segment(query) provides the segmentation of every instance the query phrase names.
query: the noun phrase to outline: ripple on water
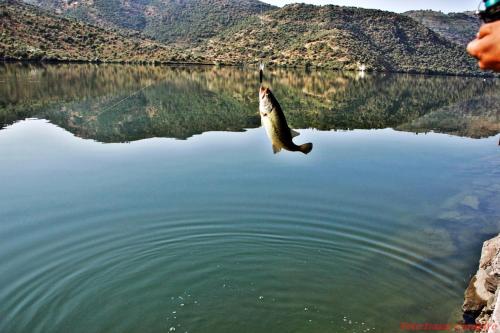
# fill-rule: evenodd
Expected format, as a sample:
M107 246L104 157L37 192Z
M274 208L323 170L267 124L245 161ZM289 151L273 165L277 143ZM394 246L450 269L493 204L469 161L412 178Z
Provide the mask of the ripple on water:
M111 331L130 330L137 326L139 316L142 324L176 329L237 328L236 324L220 322L228 311L243 317L254 316L261 319L263 327L274 327L281 321L292 327L302 327L303 323L339 321L340 310L352 311L381 300L382 296L397 293L408 294L408 283L418 283L419 287L431 290L443 298L458 291L453 282L453 270L432 263L427 245L411 242L411 236L401 237L402 226L398 213L389 207L365 207L358 209L353 205L308 204L304 201L292 206L287 203L274 202L272 206L256 200L251 205L232 202L223 206L193 207L187 212L164 209L143 211L117 210L100 211L93 214L70 211L54 212L51 216L41 215L30 233L24 228L24 236L31 241L7 240L6 250L0 257L4 267L19 272L19 279L5 281L0 293L3 311L6 315L2 330L30 328L63 330L67 325L86 322L88 330L103 330L99 323L106 323ZM357 304L346 305L344 297L351 297L361 289L365 298ZM14 224L5 227L9 234L15 233L19 227ZM381 315L378 310L372 313L374 319ZM265 315L271 309L275 316ZM91 315L93 324L88 324Z

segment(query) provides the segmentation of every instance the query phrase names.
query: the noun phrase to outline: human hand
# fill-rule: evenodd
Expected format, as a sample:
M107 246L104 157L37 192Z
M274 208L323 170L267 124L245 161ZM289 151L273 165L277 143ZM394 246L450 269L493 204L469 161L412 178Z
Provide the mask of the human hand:
M478 64L481 69L490 69L500 72L500 21L485 24L481 27L477 35L477 38L469 43L466 50L473 56L478 59Z

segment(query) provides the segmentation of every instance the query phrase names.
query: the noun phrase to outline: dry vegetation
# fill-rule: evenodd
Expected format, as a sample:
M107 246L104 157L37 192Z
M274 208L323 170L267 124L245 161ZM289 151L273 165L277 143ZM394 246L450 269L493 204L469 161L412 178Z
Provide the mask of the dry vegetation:
M464 48L448 40L410 18L402 15L388 12L347 7L301 5L288 5L278 10L268 12L261 17L252 17L203 44L197 50L208 58L224 63L257 63L263 59L272 64L296 67L315 67L352 70L358 69L359 65L365 64L368 70L426 73L446 73L463 74L476 72L474 61L467 55Z
M23 4L16 1L0 2L0 25L1 29L0 42L0 58L7 60L56 61L109 62L151 62L155 63L182 62L192 62L197 61L190 53L149 40L131 36L126 36L117 31L107 30L71 19L62 18L42 11L34 6Z
M78 1L30 0L61 14L80 18L64 18L14 0L0 2L0 57L7 60L109 62L180 63L198 63L242 65L255 64L262 61L275 66L323 68L345 70L356 70L363 64L367 70L418 73L456 74L461 75L479 74L475 62L467 55L464 47L425 26L408 16L384 11L335 6L289 5L282 8L275 8L254 0L235 1L223 0L188 0L176 1L137 0L133 1L113 0ZM110 30L87 24L90 23L116 27ZM155 40L145 38L144 33L155 38Z

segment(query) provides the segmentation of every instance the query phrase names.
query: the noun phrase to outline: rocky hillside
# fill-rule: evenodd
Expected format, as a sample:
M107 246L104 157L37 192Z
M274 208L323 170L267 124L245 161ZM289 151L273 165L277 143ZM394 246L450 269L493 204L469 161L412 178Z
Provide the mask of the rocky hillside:
M256 0L116 0L25 0L27 2L44 7L51 8L60 14L79 19L87 23L95 24L100 26L134 30L142 33L146 36L163 42L196 43L208 37L214 36L225 29L234 25L243 19L253 15L270 10L272 6Z
M406 15L425 25L442 36L463 46L476 37L475 36L481 23L477 16L473 12L455 13L451 13L447 14L440 12L429 10L420 10L418 11L411 11L404 13Z
M389 12L348 7L295 4L286 6L281 9L265 13L262 17L252 17L204 44L196 50L210 59L226 63L256 63L262 60L274 64L292 66L310 66L337 69L357 69L361 63L371 70L431 73L453 73L457 74L475 71L476 66L474 62L466 53L464 48L450 41L407 16Z
M116 31L105 30L94 26L87 25L73 19L66 19L48 13L36 7L11 0L0 2L0 59L8 60L79 61L134 62L192 62L197 60L185 52L148 40L132 36L125 36Z
M50 9L52 15L36 7L10 0L1 2L2 27L0 57L7 59L36 60L127 61L216 63L225 64L255 64L262 61L272 65L296 67L311 67L348 70L356 70L364 65L367 70L420 73L479 74L475 61L467 55L464 47L453 42L406 15L377 10L334 6L318 6L298 4L275 8L255 0L105 0L29 0ZM80 18L61 18L58 14ZM146 35L155 38L156 42L142 36ZM97 26L115 27L108 30Z

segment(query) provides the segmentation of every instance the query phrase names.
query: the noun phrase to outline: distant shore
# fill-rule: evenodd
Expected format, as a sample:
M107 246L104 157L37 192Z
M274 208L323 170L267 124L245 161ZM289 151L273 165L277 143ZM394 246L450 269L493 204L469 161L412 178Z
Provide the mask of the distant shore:
M0 59L0 62L7 63L45 64L94 64L98 65L103 64L136 65L163 66L203 66L226 67L257 68L258 65L254 63L228 63L210 62L160 61L156 60L152 61L134 60L130 61L122 60L107 61L99 60L63 59L49 59L45 60L35 59ZM473 77L496 78L500 75L490 72L467 72L461 73L433 71L421 71L413 69L406 71L397 71L385 70L385 71L369 69L363 72L370 73L384 73L399 74L420 75L443 76ZM266 66L270 68L293 69L302 69L347 72L362 72L357 70L347 69L333 68L326 66L306 66L294 65L294 66L266 63Z

